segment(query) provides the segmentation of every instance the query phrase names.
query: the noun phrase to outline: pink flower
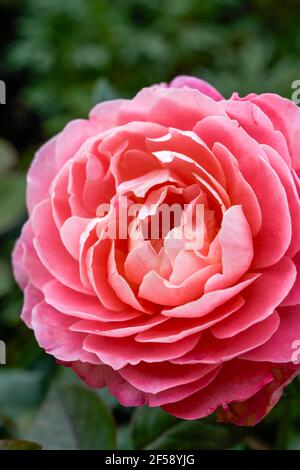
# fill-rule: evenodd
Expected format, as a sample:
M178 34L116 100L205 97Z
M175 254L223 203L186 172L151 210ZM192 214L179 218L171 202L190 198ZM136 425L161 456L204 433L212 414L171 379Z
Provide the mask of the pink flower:
M295 104L274 94L250 95L241 99L236 93L227 101L209 84L193 77L178 77L168 86L163 84L144 89L132 100L118 100L99 104L91 112L88 120L77 120L68 124L63 131L39 150L28 173L27 203L29 216L13 254L15 276L25 295L22 318L34 332L40 346L62 363L73 368L92 388L106 385L124 406L161 406L171 414L188 420L204 417L218 409L220 419L242 425L253 425L265 416L280 398L283 387L295 377L300 366L295 357L295 345L300 344L300 180L300 111ZM189 249L186 236L177 238L170 236L184 227L183 219L155 238L145 237L141 227L150 227L162 204L184 207L182 215L189 215L192 236L196 205L202 206L202 242ZM129 216L124 228L127 237L107 237L107 230L121 209ZM138 202L143 208L133 215L129 213L130 207ZM108 209L107 213L100 212L104 203Z

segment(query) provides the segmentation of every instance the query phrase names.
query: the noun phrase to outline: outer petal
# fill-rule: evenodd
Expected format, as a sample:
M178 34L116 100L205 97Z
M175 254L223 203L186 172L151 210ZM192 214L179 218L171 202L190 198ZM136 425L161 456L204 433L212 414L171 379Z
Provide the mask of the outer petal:
M295 265L297 273L296 279L294 284L291 290L287 296L282 303L282 306L291 306L295 305L300 304L300 252L298 252L296 256L292 259Z
M130 320L139 316L138 312L131 310L126 310L115 312L107 309L102 305L97 297L83 294L84 293L77 292L65 286L54 279L43 287L43 290L47 303L66 315L72 316L78 320L80 317L81 319L96 320L106 322L114 321L115 322Z
M163 362L181 356L193 348L198 341L200 335L196 334L172 344L144 344L136 342L133 337L125 338L113 338L101 337L94 335L89 335L84 342L84 350L88 351L98 356L101 362L111 366L113 369L118 370L129 364L134 365L138 364L142 361L149 362Z
M181 75L172 80L169 85L170 87L181 88L186 86L187 87L199 90L202 93L210 97L216 101L219 101L223 99L223 96L211 85L207 82L203 80L193 76Z
M280 325L277 331L271 339L263 345L250 352L243 355L243 358L253 361L267 361L275 363L292 363L299 364L300 360L300 305L297 306L281 308L279 309L280 315Z
M198 419L207 416L212 413L220 406L227 408L227 404L238 401L244 401L256 393L267 384L271 382L273 378L270 365L266 364L261 364L258 368L257 364L253 364L237 360L235 360L224 365L222 370L211 384L207 387L199 392L180 402L169 405L163 407L166 411L182 419Z
M50 186L58 170L55 157L56 155L57 137L54 137L44 145L41 148L36 154L28 173L27 180L27 205L29 213L31 213L34 206L47 197Z
M289 292L295 281L296 271L293 262L288 258L283 258L281 261L272 267L265 270L263 274L250 286L244 291L245 304L236 314L216 325L211 329L214 336L220 339L233 337L238 333L245 330L256 323L261 321L271 315L275 308L277 308ZM259 331L259 324L257 328Z
M32 313L32 325L39 345L47 352L60 360L69 362L78 360L95 364L100 363L96 355L85 351L82 347L82 344L86 334L74 333L70 332L69 329L70 325L75 322L73 318L65 316L48 305L44 302L40 302L34 309Z
M82 285L79 275L79 265L71 256L65 248L62 242L59 234L54 222L51 210L50 200L46 200L35 207L32 217L32 223L34 235L35 236L34 243L35 248L42 263L53 276L53 277L69 287L81 292L89 293L89 290Z
M267 414L271 411L281 397L284 387L288 385L293 380L298 373L286 368L275 368L271 371L275 379L273 381L266 385L260 390L246 401L230 403L228 407L219 408L218 413L220 421L229 422L242 426L254 426Z
M198 344L194 349L178 359L174 359L173 363L184 364L194 364L198 363L215 364L219 364L239 356L244 353L253 349L267 342L275 333L279 326L280 321L278 313L275 312L257 325L255 325L240 333L234 337L221 340L218 340L208 333L207 335L202 337Z
M44 298L42 292L33 285L34 284L29 283L25 289L24 292L24 302L21 317L25 324L30 328L32 328L32 322L31 324L32 316L32 312L35 306L41 302Z
M23 262L24 252L24 247L22 243L21 238L19 238L15 244L12 256L13 268L14 276L19 286L23 291L28 283L28 275Z
M177 386L186 384L192 382L201 378L216 368L216 365L205 365L179 366L166 362L164 363L154 363L150 364L144 363L134 366L127 366L119 371L122 377L138 389L147 393L155 394Z
M33 245L33 239L34 235L32 229L30 221L27 221L23 227L21 235L16 245L13 255L13 264L15 277L21 288L24 290L29 280L33 285L39 289L41 289L52 277L48 270L44 266L41 262Z
M152 88L146 88L139 92L134 99L122 105L120 112L120 119L122 123L126 123L134 121L148 121L183 130L191 130L195 124L206 116L215 115L225 116L225 112L221 105L209 97L204 95L193 89L189 88L171 88L156 87Z
M264 112L272 121L275 129L278 129L286 138L289 149L293 162L293 166L296 170L300 170L300 109L296 104L289 100L281 97L275 94L263 94L251 97L251 101L261 108Z
M102 129L97 128L93 121L90 121L82 119L78 119L72 121L66 125L62 132L57 136L56 151L56 162L59 169L63 167L66 162L71 159L85 142L91 137L102 131Z
M245 101L229 100L224 102L224 107L228 115L233 119L237 120L246 132L258 142L261 144L266 144L271 146L280 154L282 159L285 161L289 168L291 168L291 160L286 141L282 133L276 129L270 119L257 105L250 101Z

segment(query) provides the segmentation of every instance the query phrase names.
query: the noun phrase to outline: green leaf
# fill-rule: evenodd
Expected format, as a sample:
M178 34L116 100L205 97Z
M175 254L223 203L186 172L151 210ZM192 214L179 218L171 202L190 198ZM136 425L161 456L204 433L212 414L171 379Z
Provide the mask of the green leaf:
M130 425L123 425L125 426L120 426L118 429L117 444L117 449L120 450L130 450L134 449L134 447L132 439L132 435Z
M95 392L105 404L109 409L113 409L117 407L119 404L119 403L115 397L111 394L107 388L103 388L101 389L95 390Z
M180 450L203 449L226 449L234 445L242 435L242 431L232 427L219 424L212 424L208 423L203 420L187 421L180 420L169 415L160 409L140 408L135 414L133 421L133 439L135 448L139 449L164 450L170 450L175 449Z
M87 389L80 385L71 384L73 385L56 386L50 392L39 412L37 417L28 435L29 440L37 440L42 444L44 449L53 450L100 450L113 449L116 444L115 428L112 416L106 407L94 391Z
M17 369L10 369L6 366L1 366L0 377L0 410L4 420L12 420L15 426L13 437L24 437L23 429L27 428L28 424L32 421L33 416L42 400L44 384L43 386L44 374L40 371L28 371ZM10 362L10 355L8 351L7 361ZM2 437L12 437L6 435ZM22 353L25 354L25 349Z
M25 209L25 175L18 173L12 173L7 175L0 175L0 234L4 233L12 228L23 216Z
M133 417L132 427L132 431L134 444L136 449L142 449L146 447L150 443L154 442L162 434L173 426L177 424L179 420L163 411L161 408L155 408L141 407L136 410Z
M0 440L0 451L3 450L41 450L42 447L39 444L27 441L19 440Z

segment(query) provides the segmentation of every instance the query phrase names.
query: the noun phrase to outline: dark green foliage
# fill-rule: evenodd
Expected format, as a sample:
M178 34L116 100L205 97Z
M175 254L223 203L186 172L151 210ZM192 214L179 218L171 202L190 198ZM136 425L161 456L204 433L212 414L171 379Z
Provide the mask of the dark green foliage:
M117 96L125 97L131 96L144 86L157 82L170 80L174 75L182 73L193 74L207 78L227 96L234 90L244 94L251 92L274 91L287 96L291 94L291 82L296 78L300 68L300 43L297 19L299 4L296 0L290 0L283 3L278 0L113 0L25 0L21 16L16 23L18 38L8 50L7 59L12 67L29 71L28 81L23 91L24 100L42 115L46 130L50 132L57 131L69 118L86 115L93 102Z
M8 87L7 105L1 108L0 149L0 338L7 342L7 366L0 365L0 449L76 448L81 449L117 448L124 449L178 449L203 448L218 449L279 448L300 449L300 385L298 380L289 386L280 403L262 423L250 430L215 424L214 417L199 421L187 422L171 417L159 409L142 408L136 411L122 407L105 391L89 391L77 380L72 372L59 366L37 346L32 333L20 321L22 295L13 280L10 265L10 253L26 217L24 206L25 173L32 159L34 149L73 118L86 116L90 108L97 102L118 97L131 97L142 87L157 82L168 81L178 74L191 74L207 79L227 97L234 91L241 93L273 91L290 98L292 93L291 83L300 78L300 57L299 0L160 0L0 0L1 17L4 21L0 31L0 79L5 79Z

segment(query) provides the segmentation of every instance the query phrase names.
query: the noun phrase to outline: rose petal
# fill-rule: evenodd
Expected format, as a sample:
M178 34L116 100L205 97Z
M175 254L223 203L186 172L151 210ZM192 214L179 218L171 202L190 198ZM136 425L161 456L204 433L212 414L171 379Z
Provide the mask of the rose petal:
M210 385L199 392L194 394L188 398L174 404L164 406L163 408L168 412L182 419L197 419L205 417L212 413L220 406L227 407L227 403L238 402L248 399L263 387L272 381L273 377L271 371L270 365L266 364L262 364L258 367L258 365L236 360L224 365L222 370Z
M184 75L178 76L170 82L169 86L177 88L187 87L199 90L202 93L210 97L216 101L219 101L223 99L223 96L211 85L207 82L203 80L196 77Z

